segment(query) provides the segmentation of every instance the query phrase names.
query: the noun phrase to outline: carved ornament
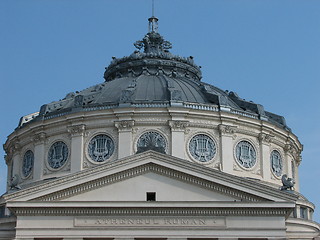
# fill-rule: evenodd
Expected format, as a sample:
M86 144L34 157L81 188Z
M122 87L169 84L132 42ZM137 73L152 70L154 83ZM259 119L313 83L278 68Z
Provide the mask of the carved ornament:
M42 132L40 133L34 134L33 139L32 137L32 141L35 143L33 144L40 144L45 142L46 138L47 138L46 133Z
M123 120L121 121L115 121L114 124L115 122L115 127L118 128L119 131L131 131L135 123L135 121L133 120Z
M189 121L173 120L169 120L169 126L170 126L172 131L185 131L186 129L189 125Z
M299 164L301 160L301 156L300 153L295 147L293 144L294 143L289 143L285 145L284 150L286 153L292 155L293 159L294 158Z
M220 134L223 135L233 135L236 131L237 127L235 126L221 124L218 126Z
M271 143L272 141L275 136L273 135L268 134L264 133L259 133L258 138L260 142L265 143Z
M84 125L86 124L78 124L80 125L76 125L68 126L67 129L68 133L73 137L78 136L84 136L86 126Z

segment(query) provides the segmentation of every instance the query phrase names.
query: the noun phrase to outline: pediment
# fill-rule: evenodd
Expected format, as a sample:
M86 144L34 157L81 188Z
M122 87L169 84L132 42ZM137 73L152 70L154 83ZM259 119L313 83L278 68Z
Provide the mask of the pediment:
M256 182L243 178L224 173L204 166L171 156L150 151L144 153L135 155L103 165L48 182L26 189L5 195L4 198L7 201L77 201L146 201L146 192L156 192L156 197L157 201L212 201L220 202L231 201L254 202L286 202L295 200L296 196Z
M213 191L194 184L190 184L189 182L173 178L167 175L163 175L152 170L157 166L149 166L151 165L143 167L150 168L150 169L141 174L119 181L109 184L103 186L80 194L73 195L62 200L63 201L106 201L110 202L129 201L144 201L148 200L147 195L157 201L233 201L239 201L239 197L217 191Z

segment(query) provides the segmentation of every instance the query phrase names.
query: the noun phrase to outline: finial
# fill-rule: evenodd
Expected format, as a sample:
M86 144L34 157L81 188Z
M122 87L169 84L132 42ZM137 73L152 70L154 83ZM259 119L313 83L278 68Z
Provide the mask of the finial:
M151 17L148 19L149 23L149 33L153 32L157 33L158 31L158 17L157 19L154 15L154 0L152 0L152 17Z

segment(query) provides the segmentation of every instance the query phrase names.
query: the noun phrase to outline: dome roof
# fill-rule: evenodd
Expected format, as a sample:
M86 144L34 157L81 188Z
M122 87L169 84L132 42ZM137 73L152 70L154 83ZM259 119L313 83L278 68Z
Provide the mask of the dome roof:
M22 127L25 123L39 119L48 119L75 112L122 107L164 107L177 106L204 110L227 111L249 117L268 121L281 127L288 129L283 117L265 111L262 105L246 101L233 92L224 91L216 87L201 81L202 77L200 67L195 64L192 56L188 57L180 57L169 52L172 46L170 42L166 41L157 31L157 18L153 17L149 19L149 31L142 40L134 43L137 50L127 57L119 58L113 57L111 63L106 69L104 74L105 82L88 88L82 91L74 93L69 93L61 100L46 104L41 107L40 112L33 115L24 116L21 120L19 126Z

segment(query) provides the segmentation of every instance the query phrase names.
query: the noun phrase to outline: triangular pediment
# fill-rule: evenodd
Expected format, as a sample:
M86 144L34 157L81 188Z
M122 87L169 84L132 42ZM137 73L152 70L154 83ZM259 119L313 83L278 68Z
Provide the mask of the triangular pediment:
M294 201L296 196L259 183L243 178L224 173L204 166L171 156L150 151L144 153L135 155L109 163L58 179L12 193L5 195L4 200L9 201L102 201L146 201L146 192L156 192L156 201L215 201L219 202L226 201L263 202L278 201L276 202Z
M144 201L148 200L161 201L233 201L240 200L238 196L234 196L218 191L213 191L210 189L204 188L195 184L191 184L188 182L173 178L167 175L163 175L158 172L152 170L158 166L147 165L143 168L150 168L149 170L132 177L96 188L90 191L84 192L63 199L63 201L114 201L112 202L121 201Z

